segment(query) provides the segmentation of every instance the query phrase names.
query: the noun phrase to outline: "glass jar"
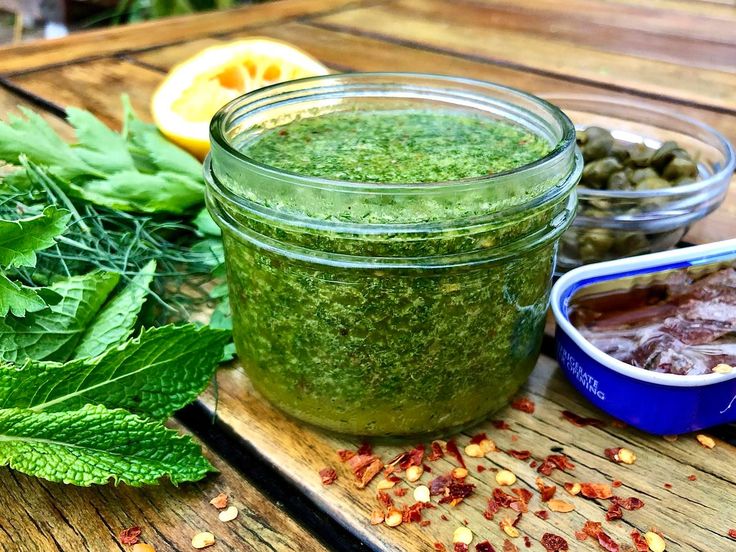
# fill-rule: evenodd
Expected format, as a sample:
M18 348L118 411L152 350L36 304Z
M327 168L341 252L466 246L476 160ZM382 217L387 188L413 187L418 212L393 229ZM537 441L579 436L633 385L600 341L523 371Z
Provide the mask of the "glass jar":
M270 86L236 99L218 112L211 124L212 151L205 165L208 209L223 231L235 340L238 355L256 390L278 407L298 419L335 432L364 436L431 436L450 432L478 421L506 404L527 378L538 358L559 237L573 218L582 161L576 151L574 125L557 108L533 96L491 83L440 76L409 74L347 74L311 78ZM496 175L444 182L407 184L338 181L290 173L260 163L241 152L264 131L304 117L317 117L337 111L414 109L458 111L514 124L548 141L551 153L533 163Z

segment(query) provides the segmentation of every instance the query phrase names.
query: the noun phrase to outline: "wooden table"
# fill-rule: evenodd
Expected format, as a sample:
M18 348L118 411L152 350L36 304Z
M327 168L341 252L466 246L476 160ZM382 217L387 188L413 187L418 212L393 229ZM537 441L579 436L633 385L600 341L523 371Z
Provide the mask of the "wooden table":
M336 70L398 70L453 74L490 80L536 92L592 92L663 105L708 122L736 142L736 10L730 0L689 1L685 0L461 0L285 0L231 11L102 30L0 50L0 108L4 112L16 105L33 106L65 132L62 107L72 105L89 109L112 125L120 125L119 94L127 91L139 113L146 117L150 95L169 67L207 45L244 36L263 35L292 41ZM5 550L124 550L116 536L126 526L141 525L144 539L159 550L189 550L192 534L210 529L219 539L211 550L432 550L436 541L452 549L452 532L466 521L478 542L487 538L500 551L505 537L498 525L503 513L490 522L481 515L494 486L493 469L506 468L517 474L519 486L535 492L529 510L544 510L535 487L536 470L526 462L498 452L467 462L476 493L456 508L445 505L423 512L430 525L370 526L369 515L376 506L376 480L368 490L357 490L348 469L337 460L336 449L357 447L357 443L326 436L292 423L253 394L240 367L220 370L218 401L211 390L173 421L197 435L221 473L197 484L139 489L106 487L85 489L60 486L0 469L0 547ZM485 424L456 438L462 449L473 433L484 431L503 449L529 449L538 460L555 451L568 455L577 467L545 477L546 483L622 481L617 495L641 497L647 505L616 522L604 522L604 530L622 545L629 542L629 530L656 527L665 534L668 551L728 552L736 549L726 532L736 526L736 452L733 427L717 428L717 447L706 450L691 435L670 441L607 423L604 427L576 427L561 418L561 410L608 419L588 406L561 376L552 358L553 342L548 338L539 364L523 393L537 403L534 415L510 409L496 415L510 424L510 431ZM527 512L517 527L531 541L531 550L541 551L540 537L548 531L566 537L571 550L601 550L595 541L578 542L574 535L586 520L603 521L606 503L570 497L559 487L557 495L575 504L573 513L551 513L547 521ZM697 244L736 236L736 187L722 208L694 227L686 239ZM223 490L242 511L235 521L223 524L207 501ZM605 447L629 447L639 455L635 465L614 464L603 455ZM457 463L445 455L421 481L449 471ZM337 483L324 487L317 470L329 466L338 470ZM386 460L403 448L383 446L375 449ZM512 541L526 551L522 536Z

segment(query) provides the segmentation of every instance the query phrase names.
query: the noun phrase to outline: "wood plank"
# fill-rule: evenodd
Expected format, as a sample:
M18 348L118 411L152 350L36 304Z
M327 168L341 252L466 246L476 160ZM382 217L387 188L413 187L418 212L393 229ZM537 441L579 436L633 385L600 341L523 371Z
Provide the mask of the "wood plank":
M736 472L731 469L736 458L736 448L722 441L712 450L703 448L689 435L673 443L630 429L575 427L560 418L560 411L565 408L584 416L606 417L585 404L558 372L554 361L542 357L524 393L537 403L534 416L508 408L496 415L511 424L511 431L498 430L487 422L457 437L461 451L475 432L485 431L500 449L529 449L537 460L561 449L577 466L566 473L555 471L545 482L559 486L566 482L601 482L622 481L623 486L614 492L622 497L637 496L646 502L643 509L625 513L623 521L604 523L604 530L622 544L630 542L628 534L633 526L644 532L653 525L665 533L668 552L727 550L732 544L726 531L736 525ZM254 394L244 373L239 368L219 371L218 418L254 447L325 510L375 549L395 551L431 549L434 542L441 542L451 550L452 532L466 520L477 542L487 539L500 551L505 537L497 524L509 511L502 511L490 522L481 515L495 485L493 469L509 469L518 477L518 486L532 491L535 495L517 528L536 542L547 531L566 537L572 550L600 550L596 542L578 543L574 536L586 520L603 521L607 503L567 496L560 487L558 497L576 505L574 513L551 513L547 522L530 513L544 508L535 485L536 471L528 463L494 451L481 460L466 458L469 469L468 481L478 486L474 494L457 507L435 504L436 508L422 512L431 523L427 528L411 522L394 529L369 524L370 513L377 508L376 479L367 490L357 490L348 469L338 461L335 450L358 447L355 441L333 437L294 423ZM404 481L397 486L410 489L405 498L392 497L397 505L413 504L411 488L450 471L457 463L448 457L427 464L433 469L413 485ZM604 457L604 448L624 445L636 451L639 460L632 466L614 464ZM323 487L317 470L329 466L338 470L338 481L330 487ZM375 446L376 453L386 461L407 447ZM211 393L203 399L208 408L215 407ZM490 469L480 474L475 467L480 464ZM521 537L514 542L524 550ZM692 473L698 480L687 480Z
M462 10L440 0L399 0L390 6L375 6L341 12L314 20L338 30L345 30L412 44L561 77L573 78L590 83L600 83L615 87L687 100L703 106L711 106L730 112L736 112L736 73L700 69L694 79L692 69L684 65L644 59L601 51L588 47L527 33L496 29L485 19L483 7L467 6Z
M20 116L21 114L19 107L30 109L40 112L41 116L51 125L53 129L61 134L65 138L70 139L73 135L70 127L60 118L44 111L40 110L23 98L5 89L0 88L0 120L7 121L9 116Z
M619 41L631 40L632 31L639 31L648 34L658 34L681 39L699 39L706 43L735 44L736 40L733 26L736 21L736 9L725 10L716 17L703 10L696 10L686 13L660 8L650 2L620 3L597 0L570 0L562 3L551 0L541 0L533 2L529 0L519 0L512 3L505 0L464 0L472 4L512 10L525 9L527 14L532 15L532 10L555 16L556 20L553 25L563 24L567 21L583 21L601 24L617 28L623 31ZM675 45L675 51L687 55L686 49ZM588 30L585 26L581 26L582 31Z
M647 0L646 5L663 11L680 12L688 14L705 15L721 18L727 20L735 17L736 5L733 0L700 0L696 1L690 0ZM621 5L642 5L641 0L601 0L604 2Z
M131 549L119 544L118 535L123 529L137 525L142 528L141 541L153 545L157 552L173 552L191 549L191 539L196 533L207 530L216 536L217 544L207 550L218 551L234 550L321 551L327 549L253 487L221 459L207 451L208 456L220 473L197 483L174 486L167 483L142 488L103 486L83 488L51 483L4 468L0 469L0 510L0 550L11 552L37 552L43 550L105 552ZM226 524L218 520L218 512L208 501L221 492L228 494L231 503L239 509L238 518Z
M0 74L30 70L35 68L92 57L97 57L189 40L232 31L254 25L291 19L311 14L328 12L356 5L360 0L284 0L277 2L267 2L243 7L228 11L221 11L156 20L129 26L115 26L92 31L76 33L66 37L47 41L35 41L0 50Z

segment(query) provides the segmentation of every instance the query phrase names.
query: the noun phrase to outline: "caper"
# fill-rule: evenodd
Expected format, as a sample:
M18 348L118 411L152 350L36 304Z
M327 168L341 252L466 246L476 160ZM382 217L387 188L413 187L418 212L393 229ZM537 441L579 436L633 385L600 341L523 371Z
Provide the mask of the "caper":
M601 188L608 180L613 173L620 171L623 167L618 160L612 157L606 158L590 162L585 165L583 169L582 180L587 186L594 188Z
M624 145L618 142L614 142L614 144L612 148L610 154L618 159L620 162L625 163L629 158L630 154L628 148Z
M671 184L666 180L657 176L649 177L639 182L636 186L638 190L650 190L663 189L671 187Z
M576 141L579 146L586 144L588 140L588 136L586 131L584 130L577 130L576 133Z
M600 228L594 228L588 230L580 235L578 240L580 248L581 257L585 260L594 260L602 257L609 251L615 240L614 236L609 230Z
M661 174L666 179L674 181L684 177L695 177L698 173L697 165L692 160L680 157L674 157L667 165Z
M615 190L626 190L631 188L628 176L624 171L617 171L610 175L608 182L608 189Z
M650 165L654 150L646 146L645 144L637 143L629 147L629 161L632 166L637 167L645 167Z
M613 245L613 249L616 254L620 254L627 255L643 253L648 251L651 247L646 235L640 232L629 232L627 233L618 234L615 238Z
M644 180L648 178L655 178L659 177L658 173L652 167L648 167L633 170L631 176L631 180L634 184L638 184Z
M581 149L585 162L603 158L609 155L613 146L614 140L610 134L593 137L588 136L588 141Z
M660 147L653 153L651 160L651 165L661 172L675 155L674 150L680 149L677 143L670 141L666 141L660 145Z

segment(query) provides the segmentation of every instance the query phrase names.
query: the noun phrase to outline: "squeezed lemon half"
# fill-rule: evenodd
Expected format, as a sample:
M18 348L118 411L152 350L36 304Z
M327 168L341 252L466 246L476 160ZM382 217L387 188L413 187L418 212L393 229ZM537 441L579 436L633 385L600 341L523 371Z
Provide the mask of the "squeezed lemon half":
M154 121L163 134L201 159L209 152L209 122L218 109L231 100L245 93L270 84L311 76L327 74L329 70L313 57L288 43L266 38L249 38L206 48L197 54L172 68L153 95L151 109Z

